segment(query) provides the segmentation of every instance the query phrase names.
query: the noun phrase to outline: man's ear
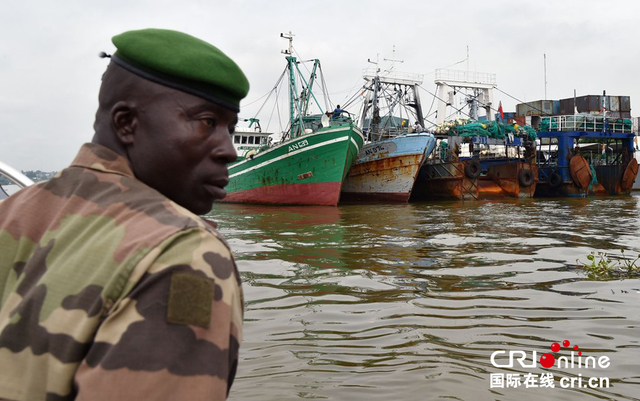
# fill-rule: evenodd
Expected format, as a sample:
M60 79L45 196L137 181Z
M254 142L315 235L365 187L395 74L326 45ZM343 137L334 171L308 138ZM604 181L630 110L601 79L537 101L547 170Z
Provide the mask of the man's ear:
M124 145L130 145L134 143L135 135L138 123L136 108L128 102L123 101L119 101L110 109L110 118L113 131L115 132L119 141Z

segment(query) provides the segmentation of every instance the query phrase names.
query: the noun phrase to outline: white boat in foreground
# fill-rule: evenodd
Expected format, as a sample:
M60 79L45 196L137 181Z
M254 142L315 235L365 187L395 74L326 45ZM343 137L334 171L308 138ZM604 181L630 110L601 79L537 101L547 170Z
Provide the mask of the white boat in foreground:
M19 171L4 163L0 162L0 177L4 176L16 187L21 188L32 185L35 183ZM13 191L7 190L0 184L0 200L8 197Z

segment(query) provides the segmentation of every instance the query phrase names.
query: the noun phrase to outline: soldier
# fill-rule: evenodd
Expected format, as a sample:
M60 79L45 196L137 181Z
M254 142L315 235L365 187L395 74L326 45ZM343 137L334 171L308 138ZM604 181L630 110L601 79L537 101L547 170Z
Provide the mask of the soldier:
M0 202L0 400L130 400L153 399L190 400L225 400L235 375L242 332L243 301L239 275L229 247L211 223L197 216L209 211L214 200L224 198L228 176L227 165L237 157L230 138L236 124L240 101L248 93L248 81L237 65L214 46L181 32L150 29L126 32L112 38L117 49L103 78L92 143L84 144L72 164L51 180L25 189Z

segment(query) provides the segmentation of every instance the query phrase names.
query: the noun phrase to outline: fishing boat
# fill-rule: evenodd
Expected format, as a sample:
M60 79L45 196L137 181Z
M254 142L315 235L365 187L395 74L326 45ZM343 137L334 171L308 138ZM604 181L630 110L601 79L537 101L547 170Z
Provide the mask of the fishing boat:
M536 152L539 171L539 181L535 196L540 197L562 196L575 197L585 197L591 195L622 195L631 193L638 171L638 163L634 155L634 137L631 118L609 118L605 115L580 114L543 117L540 122L539 132L540 142Z
M636 133L636 137L634 139L634 143L635 147L634 156L636 160L636 161L640 161L640 148L638 145L638 137ZM633 184L632 189L634 191L640 191L640 180L636 175L636 178Z
M300 62L293 55L293 34L280 36L289 40L289 49L285 52L287 65L279 81L286 75L289 86L289 118L288 125L277 143L260 143L257 149L252 149L237 161L229 166L230 181L226 189L228 194L224 202L290 205L319 205L336 206L339 200L343 181L363 144L364 139L361 130L348 115L327 113L329 106L322 107L313 92L314 85L324 83L319 60L315 59L308 79L304 78L300 71ZM314 114L310 113L313 107L319 110Z
M365 72L364 77L366 83L364 87L365 98L361 115L361 126L365 135L365 142L347 176L342 189L341 200L407 202L411 195L418 173L428 154L432 152L435 146L435 137L423 129L424 123L417 87L422 83L422 75L397 73L392 70L380 75L380 69L376 68L375 72Z
M255 118L250 118L248 129L236 129L232 135L232 141L238 157L238 161L250 159L261 150L265 149L271 145L272 139L271 134L262 131L259 119Z
M496 87L496 75L491 73L438 69L435 75L438 96L436 138L437 142L436 149L421 168L412 197L413 200L449 199L454 200L472 200L532 197L535 191L537 171L535 160L535 131L530 127L509 123L503 123L504 115L501 104L496 110L493 103L493 91ZM468 109L467 118L459 118L463 108L458 108L459 103ZM449 108L453 108L453 114L447 114ZM494 120L493 111L499 112ZM456 114L458 118L448 119ZM485 116L480 115L483 108Z
M538 169L535 160L535 146L536 132L530 127L521 127L516 124L506 124L496 121L479 121L459 120L439 126L436 130L437 145L436 150L427 160L420 171L413 200L478 200L512 198L531 198L535 193Z

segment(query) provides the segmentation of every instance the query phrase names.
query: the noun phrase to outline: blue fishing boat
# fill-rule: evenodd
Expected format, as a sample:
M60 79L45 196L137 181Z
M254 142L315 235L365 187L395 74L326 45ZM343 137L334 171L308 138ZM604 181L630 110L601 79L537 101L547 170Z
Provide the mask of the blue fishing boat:
M539 173L539 180L535 195L543 197L556 196L584 197L591 195L621 195L630 193L638 171L638 163L634 155L634 141L635 135L632 131L632 120L628 118L608 118L604 115L578 114L576 115L543 117L540 122L538 135L540 139L536 154Z

